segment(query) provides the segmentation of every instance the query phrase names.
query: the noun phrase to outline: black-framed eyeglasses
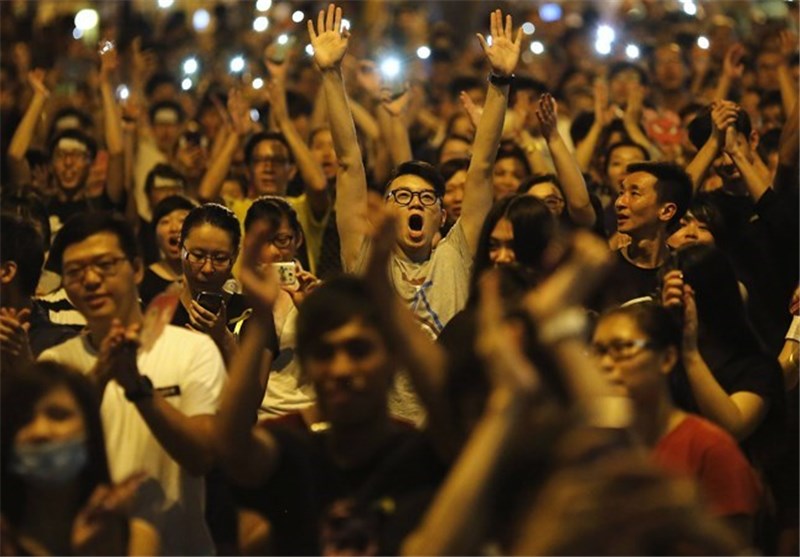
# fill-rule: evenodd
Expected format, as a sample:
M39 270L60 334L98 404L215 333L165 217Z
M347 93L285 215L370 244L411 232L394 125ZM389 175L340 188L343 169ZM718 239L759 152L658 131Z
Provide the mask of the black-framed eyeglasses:
M287 157L276 156L274 157L253 157L251 160L252 164L265 164L269 163L275 165L284 165L290 162Z
M400 188L389 192L385 198L386 200L393 199L395 203L401 206L407 206L411 204L415 195L419 200L424 207L434 206L439 199L434 190L412 191L404 188Z
M294 241L294 236L290 234L276 234L275 236L266 239L266 243L270 243L279 249L287 249L291 247Z
M86 151L76 150L66 150L58 149L53 152L54 158L61 159L83 160L88 159L89 155Z
M62 277L64 284L72 284L84 280L86 272L91 268L93 272L104 278L116 275L119 263L128 259L126 256L105 256L92 261L85 263L66 264L62 271Z
M204 265L206 261L210 261L212 265L215 269L223 269L228 267L231 263L233 259L232 255L225 253L213 253L209 254L199 250L190 250L183 248L183 258L189 263L194 266L200 267Z
M615 361L627 360L634 357L643 351L647 349L653 348L654 345L649 341L645 339L633 339L631 340L614 340L608 343L593 343L590 347L590 354L598 359L608 355Z

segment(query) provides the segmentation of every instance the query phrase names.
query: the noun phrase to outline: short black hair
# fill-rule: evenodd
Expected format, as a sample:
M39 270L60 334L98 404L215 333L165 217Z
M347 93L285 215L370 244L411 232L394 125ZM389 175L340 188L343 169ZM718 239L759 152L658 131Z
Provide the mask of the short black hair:
M180 182L181 186L185 191L186 187L186 182L182 173L174 167L165 163L158 163L147 174L145 181L145 193L149 196L152 192L155 186L155 181L157 177L166 178Z
M3 214L7 214L30 221L37 226L43 241L45 251L50 250L51 228L48 211L42 197L28 185L15 186L3 186L0 192L0 205Z
M453 140L460 141L467 144L470 148L473 142L468 138L460 134L448 133L442 142L439 146L436 151L436 155L435 160L438 161L440 160L446 143Z
M44 242L32 221L6 214L1 214L0 219L0 260L4 263L12 261L17 265L17 282L20 292L25 296L30 297L34 295L40 278L44 262Z
M185 112L180 104L174 101L168 100L163 100L152 105L148 112L149 120L152 124L157 113L162 110L172 110L178 115L178 123L182 123L186 117Z
M405 175L416 175L432 185L437 197L443 197L445 190L445 180L436 168L429 163L417 160L410 160L402 163L395 168L386 185L385 191L389 191L392 183L399 177Z
M650 161L651 159L648 149L642 145L631 140L624 140L614 143L607 147L604 156L604 172L607 173L612 154L617 148L630 147L639 149L642 152L644 161Z
M607 78L610 82L617 74L630 70L635 71L638 75L640 84L645 86L649 85L649 77L644 68L635 63L623 60L612 64L609 69Z
M483 89L485 86L485 81L478 77L470 75L459 75L451 80L448 90L451 98L457 99L461 91L467 91L471 89Z
M690 141L698 150L707 142L712 130L711 106L707 105L700 110L688 126L688 133ZM736 131L749 137L752 130L752 125L749 116L745 110L739 110L734 125Z
M299 308L297 320L297 353L301 361L307 358L315 345L324 335L345 325L355 319L361 319L365 325L380 330L381 317L379 304L375 303L369 286L364 279L348 275L341 275L331 279L312 291L305 299ZM388 348L391 344L384 339Z
M152 95L159 86L166 84L170 85L177 90L178 88L178 83L173 75L165 72L160 72L153 75L145 84L145 95L150 98Z
M248 167L251 166L252 162L253 153L259 143L266 141L277 141L285 146L289 154L289 159L293 164L294 160L293 153L285 137L282 133L269 131L271 132L260 132L253 135L249 138L244 148L245 160Z
M518 160L523 167L526 176L532 175L532 170L525 152L515 141L501 141L496 157L495 164L499 161L506 158L512 158Z
M215 203L207 203L195 208L189 213L184 221L181 232L180 243L182 247L191 230L204 224L208 224L226 231L231 237L234 252L238 252L241 239L241 225L233 212L225 206Z
M89 135L79 129L73 128L59 131L54 135L49 143L49 147L48 150L51 161L59 142L63 139L71 139L79 142L85 145L88 151L91 161L95 158L97 151L97 142Z
M296 235L302 236L302 229L296 212L289 202L282 197L266 195L254 200L247 212L244 223L245 232L249 231L252 225L257 221L267 221L272 229L276 229L280 226L282 221L286 219Z
M442 163L438 166L438 170L445 182L449 181L458 171L465 171L469 169L470 159L466 158L454 158Z
M191 211L199 206L194 200L182 195L170 195L161 200L153 209L152 216L151 225L155 228L160 220L171 213L177 210L184 210Z
M531 176L523 180L517 190L516 194L526 194L536 185L544 183L554 183L559 190L562 190L560 182L555 174L545 174L539 175Z
M684 216L691 202L693 191L693 184L691 179L684 169L675 163L667 162L640 162L627 165L627 173L642 172L647 173L656 177L655 189L658 201L662 203L667 202L676 204L676 212L667 224L670 230L679 223L680 219Z
M119 245L127 259L131 262L140 257L139 245L132 227L121 217L111 212L99 211L77 214L70 218L58 232L54 240L49 256L48 265L60 272L62 271L64 251L70 246L81 242L94 235L102 233L110 233L117 237Z

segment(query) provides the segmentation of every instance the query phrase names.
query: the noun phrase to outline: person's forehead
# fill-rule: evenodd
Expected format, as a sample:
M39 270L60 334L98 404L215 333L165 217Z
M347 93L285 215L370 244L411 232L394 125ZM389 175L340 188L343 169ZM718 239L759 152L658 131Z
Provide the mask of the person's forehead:
M182 220L186 218L190 211L187 209L176 209L162 216L159 220L159 224L166 221L173 219Z
M529 193L534 196L538 197L540 196L542 197L552 195L556 195L560 196L560 192L554 183L550 182L543 182L534 185L530 188Z
M605 339L627 339L639 335L640 331L634 319L628 315L616 313L602 318L595 329L594 340Z
M257 144L254 150L254 155L281 154L288 155L288 150L282 142L276 139L264 139Z
M510 220L504 217L499 220L492 230L490 237L496 239L509 239L513 238L513 228L512 224Z
M610 158L613 159L623 159L627 160L634 159L643 160L644 156L642 152L638 147L630 146L621 146L614 149L611 153Z
M186 242L201 244L210 244L208 243L230 245L232 241L230 232L222 228L209 223L204 223L200 225L192 227L187 233Z
M381 337L375 327L368 325L362 317L354 317L344 324L337 328L324 333L320 338L321 342L328 344L339 344L356 339L362 339L376 341L380 341Z
M63 262L65 263L86 257L103 255L112 253L117 254L122 254L122 249L117 235L109 231L104 231L92 235L81 241L71 244L65 248L63 255Z
M467 175L467 170L457 170L446 182L446 186L464 185Z
M389 191L394 191L401 188L413 191L425 191L427 190L434 191L434 186L426 180L420 176L412 174L404 174L395 178L390 185Z

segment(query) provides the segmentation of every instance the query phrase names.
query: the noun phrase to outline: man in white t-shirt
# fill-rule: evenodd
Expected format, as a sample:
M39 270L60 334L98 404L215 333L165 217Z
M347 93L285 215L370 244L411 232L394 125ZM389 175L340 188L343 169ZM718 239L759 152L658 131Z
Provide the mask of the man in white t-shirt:
M134 471L143 470L159 481L167 498L161 531L163 554L213 554L214 548L204 517L205 496L203 476L214 463L214 450L209 435L225 378L224 364L217 348L207 336L168 325L160 336L148 346L137 347L143 318L138 299L137 284L141 281L144 270L133 232L123 220L108 214L94 213L68 222L62 229L50 255L61 272L67 296L88 321L85 334L45 351L40 358L70 365L89 375L97 382L102 394L101 412L112 480L119 481Z

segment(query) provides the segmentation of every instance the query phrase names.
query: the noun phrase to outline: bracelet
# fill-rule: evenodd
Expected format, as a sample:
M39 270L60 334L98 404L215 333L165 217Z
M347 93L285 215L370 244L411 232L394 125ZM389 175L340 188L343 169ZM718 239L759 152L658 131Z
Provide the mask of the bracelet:
M152 398L154 391L154 387L150 378L141 374L137 379L135 390L126 390L125 395L126 399L131 402L136 402L148 398Z
M545 321L538 329L538 335L539 341L543 344L554 344L560 341L570 338L579 337L584 334L586 327L587 319L585 311L581 308L577 307L572 307L561 312Z
M488 80L491 84L498 86L502 86L511 85L515 79L515 75L511 74L507 76L498 75L490 72Z

